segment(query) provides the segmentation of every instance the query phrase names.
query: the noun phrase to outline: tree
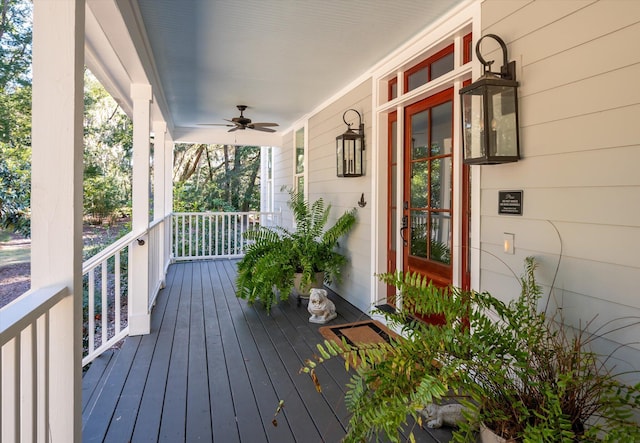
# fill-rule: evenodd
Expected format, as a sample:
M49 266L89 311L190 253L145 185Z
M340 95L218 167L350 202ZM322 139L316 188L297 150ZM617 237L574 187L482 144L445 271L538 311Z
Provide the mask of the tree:
M174 210L179 211L241 211L258 210L260 202L259 190L260 148L253 146L217 145L193 144L176 144L174 152Z
M30 233L30 173L31 95L30 74L31 68L31 45L32 39L31 24L32 10L30 2L23 0L0 0L0 216L0 228L9 229L26 235Z
M132 122L115 101L89 71L85 69L84 108L84 213L99 222L106 218L110 219L122 212L124 207L130 206L131 194L131 162L133 145L132 138Z

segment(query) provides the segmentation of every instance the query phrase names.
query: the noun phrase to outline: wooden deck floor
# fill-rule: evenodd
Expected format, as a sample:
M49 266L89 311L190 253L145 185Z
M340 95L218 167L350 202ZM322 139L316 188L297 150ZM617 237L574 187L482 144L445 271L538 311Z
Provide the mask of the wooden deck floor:
M260 305L250 306L235 296L234 287L236 268L235 261L222 260L175 264L170 267L166 287L160 293L152 315L151 334L127 338L120 350L110 350L95 361L85 375L83 382L83 442L222 442L278 442L339 442L345 434L348 416L344 403L344 387L349 377L342 362L337 359L317 369L324 393L318 394L309 378L299 372L302 362L314 353L315 345L322 340L317 325L309 323L305 306L298 307L293 299L274 308L268 317ZM366 315L341 299L333 296L339 316L330 323L336 324L366 319ZM447 430L421 430L414 426L414 433L421 442L446 442L451 438ZM276 428L272 423L279 400L284 400L285 404Z

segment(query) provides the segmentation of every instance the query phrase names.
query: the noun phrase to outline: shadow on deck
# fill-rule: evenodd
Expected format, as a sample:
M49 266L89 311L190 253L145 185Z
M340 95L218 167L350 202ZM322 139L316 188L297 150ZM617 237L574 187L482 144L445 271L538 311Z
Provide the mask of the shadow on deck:
M90 442L278 442L339 442L345 434L348 416L344 402L344 387L349 377L341 360L336 359L316 369L324 390L318 395L309 377L298 374L303 361L314 354L315 345L323 340L318 331L319 325L309 323L305 306L297 307L294 298L275 307L269 317L260 305L252 306L235 297L236 261L220 260L174 264L170 267L165 288L160 293L152 315L150 335L128 337L120 350L110 350L94 361L83 380L83 442ZM368 316L340 298L333 296L339 316L331 324L365 320ZM414 426L415 439L420 442L447 442L451 434L446 430L422 430ZM278 426L272 424L279 400L284 400L285 406L277 418Z

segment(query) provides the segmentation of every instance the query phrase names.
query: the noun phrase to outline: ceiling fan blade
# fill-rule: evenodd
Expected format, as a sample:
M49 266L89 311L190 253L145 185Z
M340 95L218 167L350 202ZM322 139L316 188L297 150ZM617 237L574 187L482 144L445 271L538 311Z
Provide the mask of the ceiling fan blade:
M252 126L266 127L273 126L279 126L279 124L275 123L267 123L261 122L259 123L252 123Z
M263 127L259 126L257 127L253 125L249 126L247 126L251 129L264 132L276 132L276 130L267 127Z
M223 126L230 127L235 125L228 124L224 124L206 123L200 123L199 126Z
M240 126L236 126L228 130L228 132L233 132L239 129L241 129L241 127Z

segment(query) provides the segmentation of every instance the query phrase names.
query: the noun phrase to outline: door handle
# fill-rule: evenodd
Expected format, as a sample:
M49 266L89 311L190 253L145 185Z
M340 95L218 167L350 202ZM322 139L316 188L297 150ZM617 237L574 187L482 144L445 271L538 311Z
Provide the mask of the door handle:
M408 217L409 216L405 215L402 218L402 222L400 232L400 236L403 241L404 246L407 246L407 241L405 237L404 236L404 231L408 229Z

